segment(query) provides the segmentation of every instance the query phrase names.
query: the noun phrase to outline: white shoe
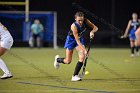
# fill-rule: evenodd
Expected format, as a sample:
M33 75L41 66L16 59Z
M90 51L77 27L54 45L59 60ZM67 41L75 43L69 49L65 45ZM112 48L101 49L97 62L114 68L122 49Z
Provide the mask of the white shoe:
M6 74L5 73L2 77L1 75L1 79L5 79L12 78L14 76L10 73Z
M139 56L139 52L136 52L136 56Z
M134 54L131 54L130 57L134 57Z
M56 55L55 57L54 64L54 68L57 69L58 69L60 65L57 61L57 58L59 58L59 55Z
M74 76L73 75L71 81L81 81L81 78L77 75Z

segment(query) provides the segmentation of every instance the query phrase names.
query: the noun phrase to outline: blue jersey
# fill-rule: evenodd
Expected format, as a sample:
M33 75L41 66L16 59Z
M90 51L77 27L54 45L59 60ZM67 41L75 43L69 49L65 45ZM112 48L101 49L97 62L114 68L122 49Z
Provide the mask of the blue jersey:
M131 27L130 28L135 30L139 27L140 23L137 21L132 21L131 23Z
M66 48L70 50L72 50L76 47L78 46L78 45L71 30L70 30L67 36L64 48ZM84 37L83 39L82 35L85 31L86 30L86 26L84 22L82 26L81 26L76 22L74 22L75 25L77 29L79 38L82 45L84 45Z
M85 21L81 27L77 22L74 22L74 23L76 27L78 32L78 36L81 37L83 33L84 33L86 29L86 26ZM74 38L73 34L74 33L70 30L68 34L69 35L73 38Z
M129 38L135 40L136 39L135 32L136 31L140 24L138 21L132 21L131 24L129 35Z

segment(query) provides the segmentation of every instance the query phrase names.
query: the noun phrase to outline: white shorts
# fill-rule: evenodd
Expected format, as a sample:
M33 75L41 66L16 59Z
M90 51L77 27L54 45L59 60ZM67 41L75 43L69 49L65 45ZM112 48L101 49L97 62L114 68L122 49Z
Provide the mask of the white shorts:
M7 49L10 49L13 44L13 39L11 35L7 30L6 33L7 34L1 35L0 40L0 47Z

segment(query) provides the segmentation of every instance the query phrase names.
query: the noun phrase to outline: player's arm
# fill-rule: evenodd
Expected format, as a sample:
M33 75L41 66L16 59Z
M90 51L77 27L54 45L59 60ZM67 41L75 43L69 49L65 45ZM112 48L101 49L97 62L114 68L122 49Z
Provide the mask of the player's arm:
M31 32L34 33L34 31L35 25L33 23L31 26Z
M44 30L44 28L42 24L40 24L41 31L43 32Z
M131 25L131 19L128 23L127 27L124 34L124 38L125 36L126 38Z
M86 24L93 29L92 30L90 33L90 37L93 38L94 37L94 33L98 31L98 27L91 22L90 20L86 19L85 20Z
M81 43L78 36L78 32L76 27L75 24L73 24L71 25L71 29L73 33L73 34L78 45L83 51L84 49L85 55L87 52L85 48Z

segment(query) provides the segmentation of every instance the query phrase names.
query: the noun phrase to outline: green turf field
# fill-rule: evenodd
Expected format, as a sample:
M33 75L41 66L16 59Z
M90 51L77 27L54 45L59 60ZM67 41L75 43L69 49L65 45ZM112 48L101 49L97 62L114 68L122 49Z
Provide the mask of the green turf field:
M130 58L129 51L129 49L110 49L106 48L106 49L99 48L91 49L90 53L90 57L89 57L86 70L88 70L89 74L84 76L83 80L78 82L71 82L71 76L72 76L75 65L77 62L77 54L78 53L74 52L73 62L69 65L64 65L62 64L59 70L54 69L53 65L54 57L58 53L61 57L65 56L65 51L64 49L60 49L56 50L49 48L38 49L20 48L13 48L2 57L5 62L8 66L9 68L12 72L14 76L13 78L6 80L0 80L0 93L140 93L140 57L138 57ZM0 75L2 75L2 71L0 71Z

